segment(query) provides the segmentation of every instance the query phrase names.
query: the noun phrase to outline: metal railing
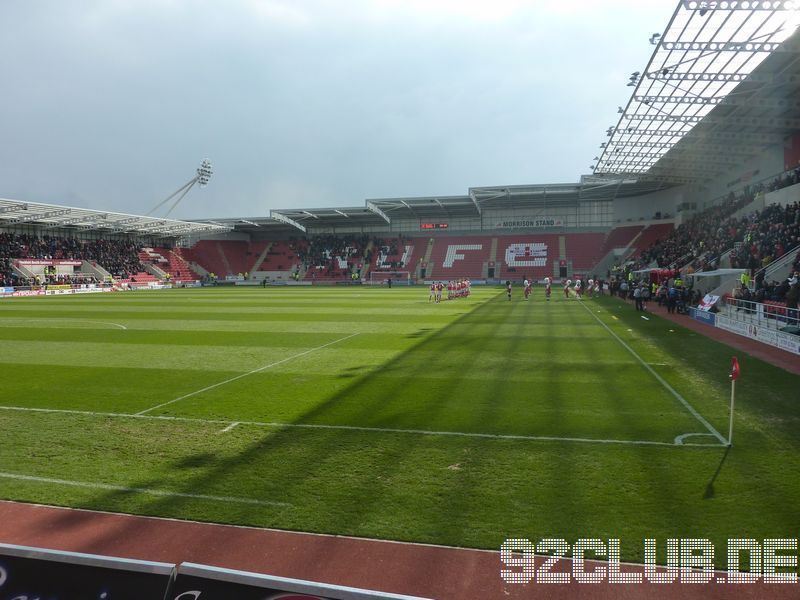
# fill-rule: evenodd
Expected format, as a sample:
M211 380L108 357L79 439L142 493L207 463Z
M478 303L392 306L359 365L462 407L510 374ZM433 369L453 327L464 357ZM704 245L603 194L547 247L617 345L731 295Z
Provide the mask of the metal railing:
M731 319L742 322L780 331L788 327L800 328L800 317L797 309L788 308L785 303L775 302L767 302L763 303L734 298L727 298L725 306L720 308L720 312Z

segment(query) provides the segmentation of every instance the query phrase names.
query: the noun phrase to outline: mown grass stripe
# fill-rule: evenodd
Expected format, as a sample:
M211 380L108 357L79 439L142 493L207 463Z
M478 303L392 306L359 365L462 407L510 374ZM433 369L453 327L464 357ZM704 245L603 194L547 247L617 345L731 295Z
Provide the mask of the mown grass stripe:
M708 431L718 439L722 445L728 445L728 440L712 426L694 407L665 380L633 349L614 332L584 304L580 305L613 337L627 350L631 353L644 368L651 373L662 386L666 389L703 425L708 429Z
M354 332L353 334L343 337L323 345L308 350L258 368L245 373L225 380L181 396L172 400L157 405L136 413L138 415L142 415L147 413L208 391L262 371L327 347L337 343L351 338L359 334Z
M147 419L205 424L229 424L222 432L230 431L234 427L240 425L284 429L338 430L369 433L415 435L446 437L457 437L498 440L514 440L540 442L544 441L569 442L610 445L635 445L677 447L720 447L720 444L680 444L649 440L628 440L570 437L482 433L478 432L440 431L417 429L387 428L323 424L247 421L243 420L231 424L229 420L215 419L207 419L166 415L149 415L144 411L132 414L108 412L5 406L0 406L0 410L52 414L68 414L80 416L138 419Z
M95 482L87 482L14 473L0 472L0 478L19 481L26 481L91 489L115 491L129 493L146 494L156 496L208 500L216 502L229 502L264 506L291 507L292 505L288 503L229 496L220 496L170 491L150 488L132 487Z

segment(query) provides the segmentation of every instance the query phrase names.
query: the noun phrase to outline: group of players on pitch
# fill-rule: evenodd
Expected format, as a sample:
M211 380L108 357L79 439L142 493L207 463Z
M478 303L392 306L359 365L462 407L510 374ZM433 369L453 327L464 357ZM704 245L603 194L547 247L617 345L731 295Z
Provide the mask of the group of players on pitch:
M434 282L430 284L429 302L433 301L437 303L442 302L443 291L447 289L447 300L452 300L470 295L471 283L467 278L454 281L448 281L446 284L442 282Z
M565 299L569 299L571 295L578 300L582 300L584 291L589 298L595 295L599 295L601 291L600 282L590 278L586 283L585 288L581 279L576 279L574 283L569 278L563 282L563 288ZM532 293L533 281L526 278L523 281L523 296L526 301L530 298ZM544 281L546 301L550 301L552 293L552 281L550 277L545 277ZM512 282L506 281L506 290L509 302L512 297Z

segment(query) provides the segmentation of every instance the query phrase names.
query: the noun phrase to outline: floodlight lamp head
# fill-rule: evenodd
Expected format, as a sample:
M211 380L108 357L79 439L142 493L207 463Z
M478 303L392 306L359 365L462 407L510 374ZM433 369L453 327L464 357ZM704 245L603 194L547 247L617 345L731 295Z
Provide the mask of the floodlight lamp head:
M649 40L652 45L656 45L658 44L661 37L661 33L654 33L649 39Z
M197 170L198 182L202 188L207 185L210 178L213 173L212 166L208 159L204 159L201 164L201 166Z

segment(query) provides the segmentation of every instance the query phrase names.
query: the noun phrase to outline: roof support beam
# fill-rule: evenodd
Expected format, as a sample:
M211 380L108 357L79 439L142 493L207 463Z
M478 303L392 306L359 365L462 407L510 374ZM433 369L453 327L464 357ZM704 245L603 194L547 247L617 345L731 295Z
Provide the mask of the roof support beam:
M737 52L741 51L754 52L796 52L800 51L800 44L787 40L784 44L780 44L773 42L728 42L724 43L716 42L698 42L680 41L662 42L661 47L666 50L689 51L694 51L703 53L728 51Z
M9 205L0 207L0 214L25 210L28 210L28 204L21 203L19 204Z
M697 11L702 11L725 10L730 11L741 10L764 11L772 11L791 10L783 0L762 1L758 0L743 1L733 0L726 1L722 0L682 0L683 9Z
M800 75L792 73L775 74L754 72L749 75L740 73L672 72L665 68L663 70L647 74L648 78L661 81L738 82L746 80L753 83L774 84L795 84L800 82Z
M711 97L695 96L667 95L663 96L657 95L652 96L642 95L634 95L633 100L647 105L655 103L676 104L709 105L714 105L723 103L726 99L725 97Z
M48 212L30 214L10 219L10 223L19 223L35 221L40 221L44 219L49 219L71 213L73 209L60 209L62 210L46 211Z
M475 194L474 190L469 190L469 196L472 202L476 209L479 216L482 216L482 211L479 203Z
M644 136L656 136L679 137L686 135L690 131L677 131L653 129L645 129L639 130L635 128L628 128L617 131L620 136L631 136L635 135Z
M69 225L75 225L79 226L90 223L93 223L97 221L107 219L108 215L105 213L101 213L102 214L85 215L78 217L74 217L58 221L50 224L49 227L59 227Z
M292 226L298 229L304 233L306 233L306 228L302 225L296 221L278 212L270 211L270 217L274 219Z
M703 117L698 115L685 115L647 114L624 113L622 118L634 121L638 121L669 122L692 123L698 123L703 120ZM620 131L625 128L620 128L619 131Z
M376 214L385 220L389 224L391 224L391 219L376 205L373 202L367 201L366 204L367 209Z

